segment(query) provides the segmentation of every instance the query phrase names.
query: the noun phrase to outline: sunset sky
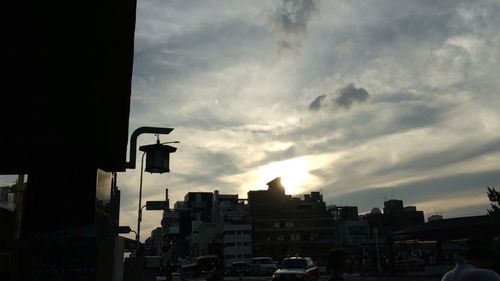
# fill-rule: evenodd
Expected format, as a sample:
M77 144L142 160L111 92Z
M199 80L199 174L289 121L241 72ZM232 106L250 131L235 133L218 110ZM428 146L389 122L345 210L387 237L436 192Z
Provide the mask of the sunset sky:
M141 126L175 127L170 135L160 136L161 141L180 141L177 152L171 155L171 173L161 175L144 173L143 200L163 200L166 187L170 190L172 204L188 192L216 190L246 198L248 190L265 189L268 181L280 175L288 194L298 195L321 190L327 204L357 205L361 214L382 206L384 199L397 198L424 211L426 217L436 213L448 217L483 215L489 206L485 186L500 186L500 1L428 1L400 0L386 1L324 0L234 1L138 0L134 68L129 134ZM121 224L136 228L140 165L138 161L137 169L118 174L118 185L122 191ZM160 223L160 212L145 211L141 241ZM152 134L139 137L139 145L154 143L156 139Z
M171 173L166 175L144 174L144 200L162 200L166 186L170 189L171 201L182 200L187 191L218 191L246 197L249 189L266 189L266 183L278 176L282 177L287 193L296 195L321 190L327 204L358 205L361 213L383 205L383 200L395 197L424 211L426 216L438 213L446 217L482 215L489 206L485 186L500 186L500 3L496 1L307 1L184 1L145 1L138 1L130 133L139 126L174 127L174 131L168 136L161 136L162 141L179 140L178 150L171 158ZM119 174L118 183L122 191L122 222L135 228L139 179L139 169ZM143 228L149 230L159 225L159 212L146 212ZM140 138L141 144L153 143L156 137L149 135Z

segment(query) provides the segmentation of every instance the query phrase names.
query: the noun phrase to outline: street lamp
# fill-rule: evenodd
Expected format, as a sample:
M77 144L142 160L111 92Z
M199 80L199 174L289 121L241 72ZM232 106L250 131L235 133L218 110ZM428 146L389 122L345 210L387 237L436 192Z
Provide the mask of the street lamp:
M170 171L169 164L169 158L170 154L175 152L177 148L163 144L170 143L179 143L179 141L160 143L159 138L159 134L169 134L174 128L145 127L141 127L136 129L131 136L130 147L130 160L127 164L127 168L135 169L135 163L137 139L140 134L147 133L156 134L157 138L156 144L142 146L138 149L143 152L141 159L141 168L139 192L138 219L137 233L136 237L137 243L137 249L139 249L140 241L140 225L142 218L142 192L144 164L144 156L146 156L146 171L152 173L161 173Z

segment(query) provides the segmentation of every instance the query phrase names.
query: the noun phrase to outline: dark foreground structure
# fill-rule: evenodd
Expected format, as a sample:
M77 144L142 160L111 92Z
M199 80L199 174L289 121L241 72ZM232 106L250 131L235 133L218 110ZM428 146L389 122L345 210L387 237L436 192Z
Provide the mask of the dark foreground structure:
M487 242L493 246L498 252L500 245L500 217L486 215L484 216L477 216L454 218L431 221L424 224L404 229L393 233L388 237L391 243L393 270L397 272L409 272L440 276L453 267L457 258L461 256L469 240L479 240ZM500 264L495 264L495 270L500 271Z
M27 174L27 184L22 189L17 200L15 215L5 214L9 221L1 221L4 230L0 250L0 280L84 280L115 280L114 262L116 249L121 247L116 234L119 206L119 193L114 172L125 171L132 72L136 0L113 0L74 2L68 1L9 1L4 4L6 50L2 63L3 71L0 119L1 124L0 153L0 174Z

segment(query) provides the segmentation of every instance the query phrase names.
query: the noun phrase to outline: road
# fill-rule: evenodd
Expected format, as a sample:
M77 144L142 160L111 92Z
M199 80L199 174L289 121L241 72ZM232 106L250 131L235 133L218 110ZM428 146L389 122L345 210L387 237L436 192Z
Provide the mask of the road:
M421 276L423 277L414 276L416 277L404 276L345 276L346 281L376 281L380 280L399 281L438 281L441 279L437 277L427 277ZM271 277L260 277L244 276L241 281L271 281ZM229 277L225 276L223 281L240 281L239 278L237 277ZM206 278L192 278L190 279L186 279L186 281L206 281ZM328 276L321 276L319 281L326 281L328 278ZM172 281L182 281L176 275ZM163 278L158 278L158 281L166 280Z

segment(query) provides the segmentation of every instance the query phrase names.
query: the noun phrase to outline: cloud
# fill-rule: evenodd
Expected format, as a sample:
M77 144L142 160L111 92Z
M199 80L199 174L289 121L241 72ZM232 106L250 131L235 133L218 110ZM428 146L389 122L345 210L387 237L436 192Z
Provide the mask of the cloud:
M301 41L305 36L307 32L307 26L313 15L318 11L313 0L283 0L282 5L271 12L270 18L271 22L278 32L279 34L278 46L282 49L287 49L296 50L296 47L300 47Z
M322 105L322 101L325 99L326 95L321 95L317 97L310 103L309 108L310 111L316 111L320 110L320 109Z
M338 97L334 100L336 104L347 109L351 108L351 106L355 103L361 103L366 102L370 95L369 94L365 89L361 88L356 88L354 84L353 85L352 83L347 86L338 90Z
M306 33L307 25L311 18L313 13L317 11L314 2L311 0L283 0L282 5L274 11L273 17L273 21L280 31L286 34L300 35Z
M367 101L370 95L364 88L356 88L354 84L352 83L345 87L337 90L337 97L333 101L335 105L348 109L355 103L362 103ZM324 106L323 102L327 95L320 95L315 98L309 105L309 111L318 111Z
M165 176L144 175L144 196L163 198L165 186L169 187L171 196L181 200L188 191L209 191L217 188L223 193L239 193L244 198L251 179L259 178L258 169L275 162L310 157L316 166L309 172L318 180L304 187L304 191L322 190L328 203L339 202L361 206L359 210L383 205L384 193L391 194L392 190L408 204L421 204L449 198L475 198L484 194L483 185L498 185L498 178L488 173L498 168L500 129L499 98L500 81L495 75L499 72L500 18L500 2L492 0L479 0L480 5L461 1L426 1L394 0L370 4L360 1L322 1L320 8L317 1L277 1L270 11L265 0L244 1L210 0L201 2L181 1L145 1L138 5L130 131L141 125L176 127L170 138L182 141L171 160L172 172ZM139 174L137 170L120 174L119 183L122 190L122 218L135 226ZM457 214L483 214L484 208L459 209L460 199L454 199L445 207ZM276 47L288 55L276 60Z

